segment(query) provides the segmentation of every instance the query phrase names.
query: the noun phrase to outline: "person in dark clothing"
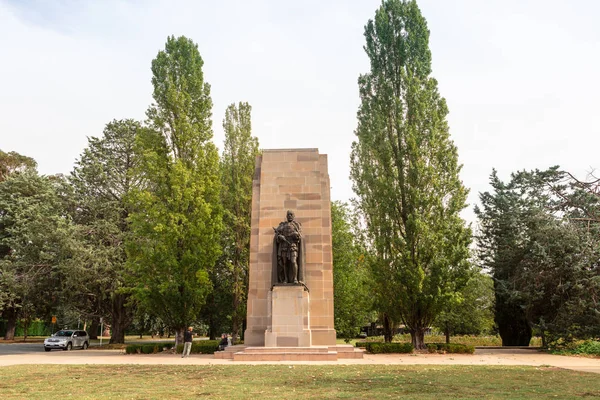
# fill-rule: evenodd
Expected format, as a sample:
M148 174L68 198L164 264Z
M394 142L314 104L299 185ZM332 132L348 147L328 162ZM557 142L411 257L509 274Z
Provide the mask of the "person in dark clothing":
M184 334L184 346L183 351L182 358L189 356L191 349L192 342L193 338L193 327L189 326L188 329Z
M228 341L227 336L226 334L222 334L220 343L219 344L219 349L220 351L224 350L224 348L228 346Z

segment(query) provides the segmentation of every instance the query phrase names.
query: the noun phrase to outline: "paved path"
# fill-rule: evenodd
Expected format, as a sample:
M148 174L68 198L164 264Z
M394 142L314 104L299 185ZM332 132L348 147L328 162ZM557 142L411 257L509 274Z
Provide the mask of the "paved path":
M586 372L600 373L600 359L569 356L552 355L532 350L507 349L477 349L475 355L453 354L406 354L365 354L363 359L350 359L333 362L235 362L228 360L214 359L212 355L192 355L188 358L183 359L178 355L163 353L148 355L127 355L118 350L87 350L59 351L28 353L20 353L4 354L0 355L0 367L5 366L26 364L120 364L159 365L210 365L259 364L293 364L350 365L367 364L400 365L509 365L550 366Z

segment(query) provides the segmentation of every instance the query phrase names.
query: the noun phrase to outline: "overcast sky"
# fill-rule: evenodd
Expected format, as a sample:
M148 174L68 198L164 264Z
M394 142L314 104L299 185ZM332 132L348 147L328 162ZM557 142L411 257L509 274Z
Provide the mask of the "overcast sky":
M377 0L234 1L132 0L0 0L0 150L20 152L37 160L41 174L69 173L91 136L101 136L104 125L113 119L132 118L143 120L152 95L150 62L164 45L167 35L185 35L197 43L204 62L204 77L212 85L214 141L221 149L223 140L222 121L227 104L247 100L253 107L253 134L259 138L261 148L315 148L328 155L333 200L347 200L353 196L349 174L349 157L359 102L357 78L370 67L363 49L363 28L381 2ZM494 167L505 180L512 171L559 165L583 178L589 170L600 167L600 0L420 0L418 5L429 24L434 76L449 107L451 136L458 148L463 181L471 191L465 219L473 221L472 207L481 191L489 190L488 177Z

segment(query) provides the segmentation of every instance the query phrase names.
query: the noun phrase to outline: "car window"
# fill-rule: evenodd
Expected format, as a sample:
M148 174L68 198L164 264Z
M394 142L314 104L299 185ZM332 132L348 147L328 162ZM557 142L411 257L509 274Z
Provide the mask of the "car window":
M70 337L73 333L73 331L67 331L61 330L56 333L55 336Z
M78 334L80 336L86 336L86 332L84 331L79 331Z

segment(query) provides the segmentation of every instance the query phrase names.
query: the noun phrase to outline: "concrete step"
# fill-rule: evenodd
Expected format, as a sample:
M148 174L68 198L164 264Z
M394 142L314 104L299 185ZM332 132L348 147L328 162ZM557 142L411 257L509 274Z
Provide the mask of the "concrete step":
M338 355L338 359L362 359L364 354L364 349L357 348L351 345L337 345L335 346L329 346L329 351L337 351Z
M267 347L257 346L255 347L247 347L243 352L264 353L279 353L283 352L290 353L308 353L306 352L315 353L327 353L330 351L336 351L331 349L327 346L300 347Z
M338 352L338 359L360 359L364 358L364 351L358 349L352 352Z
M302 353L296 352L287 352L283 351L277 352L249 352L246 351L242 352L234 353L233 361L337 361L337 352L306 352Z
M223 351L218 351L214 353L214 358L217 359L233 359L233 355L234 353L242 351L247 348L247 346L241 345L233 345L235 346L230 346L226 347Z

